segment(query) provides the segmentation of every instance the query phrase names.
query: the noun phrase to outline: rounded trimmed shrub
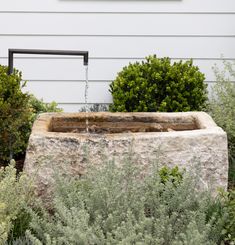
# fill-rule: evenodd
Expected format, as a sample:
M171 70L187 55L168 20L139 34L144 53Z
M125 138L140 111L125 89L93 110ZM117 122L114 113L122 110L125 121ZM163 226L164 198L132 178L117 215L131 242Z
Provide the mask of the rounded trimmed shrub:
M22 80L21 72L15 69L11 75L8 75L8 66L0 66L0 162L6 162L26 148L27 142L26 138L28 138L23 129L27 126L30 119L31 115L30 109L28 105L29 101L29 94L22 92L22 88L26 85Z
M7 164L13 158L17 159L23 156L20 155L24 155L27 145L31 130L32 125L38 114L44 112L58 112L62 110L58 108L56 102L49 103L45 103L32 95L22 90L26 85L26 81L22 81L22 73L15 69L11 75L8 75L8 67L0 65L0 164Z
M113 98L113 103L110 107L110 111L131 112L152 112L157 111L168 112L191 111L197 111L204 108L207 98L207 86L204 82L205 78L204 74L200 72L198 67L193 65L192 60L184 62L180 61L172 64L170 58L157 58L155 55L147 57L145 61L134 63L124 67L115 80L111 83L110 88Z

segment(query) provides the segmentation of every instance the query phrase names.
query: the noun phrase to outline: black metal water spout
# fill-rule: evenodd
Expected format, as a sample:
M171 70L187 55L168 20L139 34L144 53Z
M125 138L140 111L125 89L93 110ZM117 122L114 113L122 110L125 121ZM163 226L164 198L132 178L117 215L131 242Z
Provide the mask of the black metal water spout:
M8 65L9 69L8 72L9 76L12 72L13 74L13 62L14 54L31 54L48 55L60 55L83 56L83 62L86 67L88 64L88 51L83 51L65 50L46 50L28 49L9 49L8 52Z

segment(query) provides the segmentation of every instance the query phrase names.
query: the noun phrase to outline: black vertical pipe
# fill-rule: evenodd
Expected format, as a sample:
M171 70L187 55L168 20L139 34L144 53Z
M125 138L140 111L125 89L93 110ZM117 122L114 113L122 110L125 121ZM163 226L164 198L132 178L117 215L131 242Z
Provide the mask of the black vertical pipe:
M88 64L88 53L89 52L85 53L84 58L84 65L87 66Z
M13 72L13 53L9 48L8 53L8 75L12 74ZM10 160L14 159L13 158L13 154L12 143L12 135L10 135L9 144L9 151L10 149L9 156Z
M13 72L13 65L14 67L13 62L13 56L14 54L10 48L8 51L8 75L12 74Z

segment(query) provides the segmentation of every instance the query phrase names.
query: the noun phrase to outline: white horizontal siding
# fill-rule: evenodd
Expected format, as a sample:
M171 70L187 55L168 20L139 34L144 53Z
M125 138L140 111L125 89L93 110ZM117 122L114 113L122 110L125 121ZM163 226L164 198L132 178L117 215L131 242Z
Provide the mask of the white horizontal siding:
M125 13L77 13L73 14L69 13L1 13L0 18L0 23L9 23L6 25L1 25L1 34L26 35L94 35L92 36L101 35L114 36L126 35L124 36L139 35L141 36L146 35L194 35L205 36L216 35L223 36L230 35L234 35L235 23L235 15L215 14L211 15L199 14L184 14L168 13L164 14L148 13L137 13L133 14ZM10 21L14 18L14 22Z
M226 60L235 60L235 0L205 0L123 1L49 0L34 1L30 0L9 0L3 2L0 9L0 22L4 23L0 28L0 64L7 64L8 48L64 49L73 50L89 50L89 103L111 103L111 97L109 91L109 84L121 69L130 62L140 61L145 57L151 54L155 54L159 57L169 56L174 60L194 58L194 62L206 76L206 81L209 85L209 91L215 80L212 67L216 63L222 68L222 54ZM73 57L15 55L15 67L22 70L24 79L29 80L26 90L32 92L39 98L43 97L46 102L53 100L57 101L66 111L77 111L84 103L85 74L81 59Z
M76 103L80 104L84 103L85 82L75 82L67 81L54 83L56 82L49 81L45 83L35 81L35 82L28 83L27 89L37 95L37 97L46 99L44 101L50 101L55 100L61 103ZM109 103L111 100L111 96L108 92L109 86L109 82L93 81L89 83L88 94L88 103Z
M105 12L133 12L137 11L144 12L161 11L186 12L207 12L220 11L226 12L235 11L234 0L153 0L149 1L143 0L144 1L138 0L121 0L117 1L109 0L98 0L94 1L82 0L42 0L38 1L26 0L9 0L1 2L1 10L6 11L57 11L68 12L72 11L85 12L98 12L96 11Z
M88 37L86 36L82 37L72 36L74 37L62 36L41 36L19 37L0 37L1 41L1 51L0 55L7 56L7 48L32 48L53 49L66 49L88 50L90 57L108 58L139 57L143 57L155 53L162 57L164 56L184 58L198 58L196 57L205 58L219 58L222 54L228 58L235 58L235 51L234 47L235 43L235 38L221 37L174 37L147 37L143 36L137 37L116 36L106 37L100 36Z

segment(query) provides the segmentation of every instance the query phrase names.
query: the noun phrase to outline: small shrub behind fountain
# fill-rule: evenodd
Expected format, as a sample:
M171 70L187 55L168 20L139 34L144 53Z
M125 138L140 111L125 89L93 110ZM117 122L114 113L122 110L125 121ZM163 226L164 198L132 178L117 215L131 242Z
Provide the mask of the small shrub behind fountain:
M205 77L200 71L198 67L193 65L192 60L184 62L183 61L171 63L170 58L156 58L156 56L148 56L145 61L130 64L121 71L118 74L117 78L111 83L110 88L113 98L113 104L110 106L110 110L114 112L157 112L155 111L168 112L195 111L199 111L204 108L207 97L206 84L204 83Z

